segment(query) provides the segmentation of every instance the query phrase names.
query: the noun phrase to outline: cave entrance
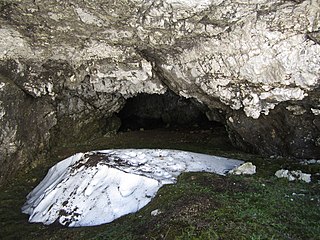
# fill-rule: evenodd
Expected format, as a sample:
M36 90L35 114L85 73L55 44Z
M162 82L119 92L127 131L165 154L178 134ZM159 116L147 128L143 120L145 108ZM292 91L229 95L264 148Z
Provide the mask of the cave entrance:
M182 97L169 90L164 94L147 94L143 93L127 100L126 104L118 114L118 116L121 120L121 126L119 132L128 131L160 129L179 130L208 130L217 127L223 127L223 124L217 122L209 121L205 113L207 109L206 107L195 100Z

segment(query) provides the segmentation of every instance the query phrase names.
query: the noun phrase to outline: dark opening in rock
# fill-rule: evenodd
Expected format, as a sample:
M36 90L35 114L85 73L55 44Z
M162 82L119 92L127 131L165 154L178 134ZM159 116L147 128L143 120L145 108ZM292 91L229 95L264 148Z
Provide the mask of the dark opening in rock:
M160 128L179 129L209 129L221 124L213 121L209 121L205 113L207 108L193 99L187 99L177 95L171 91L168 91L164 94L147 94L143 93L138 95L135 97L128 99L125 105L118 115L121 120L121 124L120 131L134 130L138 130L142 128L147 130Z

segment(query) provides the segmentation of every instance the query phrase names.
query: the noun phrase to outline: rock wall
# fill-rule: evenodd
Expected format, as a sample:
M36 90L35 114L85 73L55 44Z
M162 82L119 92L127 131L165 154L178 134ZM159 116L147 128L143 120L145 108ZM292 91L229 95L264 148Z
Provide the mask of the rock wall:
M13 82L0 75L0 126L1 130L0 141L0 184L3 180L7 179L19 169L36 163L38 156L48 150L50 135L49 130L56 124L56 120L54 108L50 105L45 97L40 100L32 98L23 91ZM33 161L31 164L31 158Z
M159 0L75 1L2 0L0 4L0 72L7 80L1 80L0 90L1 164L5 164L12 154L19 154L23 148L21 144L27 138L14 133L24 129L27 122L45 122L49 119L47 125L36 130L26 127L33 138L33 145L46 145L52 135L61 135L60 140L68 136L77 136L92 127L83 138L88 138L90 133L103 128L108 130L117 125L115 120L107 120L123 107L126 99L139 93L162 94L169 88L180 96L195 99L209 108L207 115L226 124L231 138L235 145L269 155L292 155L299 158L319 158L319 119L320 111L319 90L320 68L320 0L295 1L283 0ZM22 115L30 107L32 114ZM13 101L9 102L10 96L15 96ZM6 166L15 165L9 161Z

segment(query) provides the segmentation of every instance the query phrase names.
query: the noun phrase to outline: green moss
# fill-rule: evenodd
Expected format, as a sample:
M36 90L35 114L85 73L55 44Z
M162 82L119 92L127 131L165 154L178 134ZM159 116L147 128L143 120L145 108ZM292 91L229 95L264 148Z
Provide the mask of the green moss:
M56 149L46 165L39 166L26 174L21 174L9 185L0 189L0 239L320 239L320 197L319 184L315 183L289 182L283 179L275 179L274 174L275 170L284 167L296 169L300 166L288 159L268 159L253 155L242 153L225 144L225 140L217 135L215 140L210 134L202 133L155 131L145 131L143 132L130 132L107 138L98 139L90 145L72 146ZM207 173L184 173L179 178L177 184L162 187L153 201L140 211L123 217L109 224L99 226L68 229L60 226L45 226L41 224L30 224L27 220L27 215L21 214L20 209L24 202L26 194L42 179L49 167L59 160L75 152L95 149L110 148L125 148L123 147L146 148L175 148L240 158L252 162L257 165L258 173L253 176L219 176ZM154 209L158 209L162 212L155 217L150 214Z

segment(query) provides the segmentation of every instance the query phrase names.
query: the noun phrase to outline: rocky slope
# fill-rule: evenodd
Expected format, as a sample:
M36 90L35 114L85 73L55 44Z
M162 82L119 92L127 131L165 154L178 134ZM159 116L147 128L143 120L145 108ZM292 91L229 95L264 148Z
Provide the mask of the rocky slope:
M207 107L207 116L212 120L218 120L226 124L231 139L236 146L268 155L289 155L300 158L320 158L320 109L319 90L320 68L320 0L303 1L273 0L234 1L226 0L167 0L71 1L5 0L0 3L0 112L0 149L1 179L5 178L11 170L30 163L34 153L47 149L50 144L75 139L86 139L118 128L119 124L113 114L121 109L127 99L141 93L163 94L168 88L183 97L195 99Z

